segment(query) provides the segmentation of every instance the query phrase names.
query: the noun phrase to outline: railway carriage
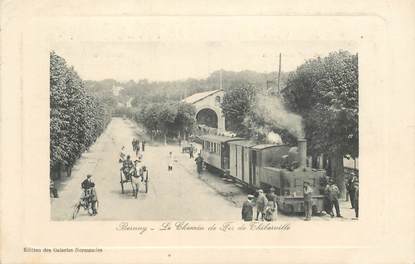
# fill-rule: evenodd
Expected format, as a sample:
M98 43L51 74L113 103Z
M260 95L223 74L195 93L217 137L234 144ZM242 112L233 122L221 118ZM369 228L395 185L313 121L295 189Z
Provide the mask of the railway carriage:
M325 171L313 169L306 166L306 140L299 138L297 147L291 147L287 145L263 144L257 144L254 142L246 139L207 135L202 137L203 143L202 156L208 168L216 168L222 172L229 171L229 176L251 189L268 189L274 186L278 198L277 202L280 210L289 213L304 212L303 195L303 185L304 181L308 181L312 185L313 193L312 200L314 213L322 211L324 198L319 192L321 188L320 183L320 179L325 176Z
M201 155L206 165L207 169L214 170L218 170L224 172L229 169L229 144L227 143L238 140L242 140L242 138L236 138L222 136L210 135L206 135L199 137L202 142L202 146Z
M255 173L253 163L252 161L253 155L251 147L257 144L253 141L247 140L238 140L236 141L228 142L229 146L229 158L230 164L229 171L229 175L239 182L245 184L250 185L254 185L254 181L253 176Z

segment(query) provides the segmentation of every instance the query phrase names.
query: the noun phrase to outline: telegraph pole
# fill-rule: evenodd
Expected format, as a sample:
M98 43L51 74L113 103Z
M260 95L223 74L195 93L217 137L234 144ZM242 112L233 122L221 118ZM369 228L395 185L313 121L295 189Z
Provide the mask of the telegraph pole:
M279 66L278 70L277 85L277 94L281 93L280 92L280 82L281 66L281 53L279 53Z

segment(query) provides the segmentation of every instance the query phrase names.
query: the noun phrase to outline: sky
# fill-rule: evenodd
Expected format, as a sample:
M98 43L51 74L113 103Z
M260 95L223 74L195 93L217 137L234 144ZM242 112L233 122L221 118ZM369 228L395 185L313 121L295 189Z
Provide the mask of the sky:
M257 42L253 41L241 42L160 42L154 41L150 42L64 42L55 44L52 49L65 59L67 63L74 66L76 70L84 80L94 80L113 79L120 81L147 79L151 81L172 81L190 78L202 79L207 77L214 71L221 69L229 71L235 71L250 70L260 72L278 71L278 53L282 54L281 69L285 72L294 70L308 59L319 56L326 56L330 52L342 49L356 54L356 49L352 43L342 42L288 42L284 43L274 42Z

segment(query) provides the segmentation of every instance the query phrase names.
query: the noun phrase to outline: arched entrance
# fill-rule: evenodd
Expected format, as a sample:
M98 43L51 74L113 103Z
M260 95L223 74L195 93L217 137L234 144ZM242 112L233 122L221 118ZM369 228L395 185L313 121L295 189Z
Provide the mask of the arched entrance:
M196 115L196 120L198 124L202 124L213 128L218 128L218 117L215 111L211 109L207 108L202 108Z

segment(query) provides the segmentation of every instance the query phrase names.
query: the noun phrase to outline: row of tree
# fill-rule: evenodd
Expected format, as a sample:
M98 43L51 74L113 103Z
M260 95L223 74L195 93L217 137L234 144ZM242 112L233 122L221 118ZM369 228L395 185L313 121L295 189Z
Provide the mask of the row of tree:
M157 136L163 136L164 140L168 137L175 137L191 133L195 123L194 115L195 117L195 109L192 105L182 102L165 102L163 103L155 103L143 104L135 114L135 120L140 123L143 124L147 131L152 137Z
M70 176L72 167L81 154L91 145L104 130L109 122L111 117L111 109L115 103L113 99L105 96L95 96L96 91L86 89L84 83L72 66L67 65L65 59L59 56L55 52L51 52L50 55L50 169L52 178L60 177L61 172L65 169Z
M133 120L142 125L153 139L158 138L167 141L167 138L183 137L191 134L195 126L195 107L192 105L184 102L176 101L167 101L165 102L149 102L140 104L138 107L118 107L114 109L113 116L125 117Z
M358 125L358 56L345 51L330 53L327 57L310 59L300 66L294 72L290 73L280 96L272 96L254 85L245 84L228 90L223 99L222 107L225 117L230 122L226 126L241 136L254 138L262 140L267 132L273 131L280 134L283 141L289 144L295 144L298 137L305 137L308 141L308 153L316 160L317 156L324 155L328 161L328 173L336 179L339 186L344 190L343 163L343 157L358 157L359 136Z

